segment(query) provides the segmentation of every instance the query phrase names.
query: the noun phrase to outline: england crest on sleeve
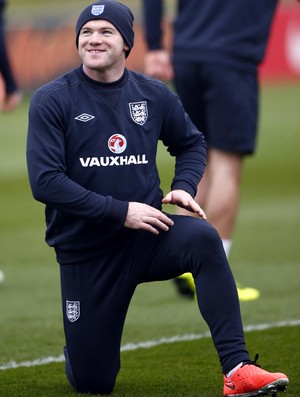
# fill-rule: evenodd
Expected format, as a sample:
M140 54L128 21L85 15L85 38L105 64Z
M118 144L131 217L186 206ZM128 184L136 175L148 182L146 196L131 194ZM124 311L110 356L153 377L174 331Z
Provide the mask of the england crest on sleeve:
M132 120L136 123L140 125L144 125L148 117L148 113L147 102L145 101L140 101L142 102L137 102L129 103L130 113Z
M78 320L80 316L80 302L78 301L68 301L67 299L66 304L66 315L67 317L70 322L74 322Z

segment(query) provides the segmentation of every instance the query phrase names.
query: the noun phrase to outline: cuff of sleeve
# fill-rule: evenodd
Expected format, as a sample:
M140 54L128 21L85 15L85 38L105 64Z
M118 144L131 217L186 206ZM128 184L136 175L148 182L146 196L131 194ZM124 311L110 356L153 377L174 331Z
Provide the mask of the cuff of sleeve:
M113 219L117 220L119 223L119 224L123 226L125 222L128 210L128 205L130 204L126 201L121 201L116 199L112 199L111 209L110 216Z

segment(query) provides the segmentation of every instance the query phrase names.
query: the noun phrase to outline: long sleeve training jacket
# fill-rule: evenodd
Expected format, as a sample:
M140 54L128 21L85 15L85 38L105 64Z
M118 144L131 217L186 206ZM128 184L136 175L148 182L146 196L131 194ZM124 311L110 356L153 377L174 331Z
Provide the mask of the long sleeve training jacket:
M29 177L33 196L46 205L46 240L49 245L55 247L59 261L66 263L73 261L75 254L77 259L92 256L101 247L109 248L121 240L128 231L124 226L128 208L128 202L133 201L142 202L161 209L162 192L156 163L157 143L161 139L171 155L175 157L175 173L171 189L186 189L193 197L205 168L206 154L206 146L202 133L197 130L185 112L178 97L162 83L126 69L121 79L115 83L103 84L90 79L79 67L38 89L31 98L27 145L27 160Z

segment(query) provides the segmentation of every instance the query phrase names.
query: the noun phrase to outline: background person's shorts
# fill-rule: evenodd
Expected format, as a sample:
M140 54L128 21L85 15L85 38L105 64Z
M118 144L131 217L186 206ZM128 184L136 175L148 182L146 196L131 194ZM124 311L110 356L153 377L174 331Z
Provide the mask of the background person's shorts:
M180 97L186 111L199 130L203 132L207 141L208 147L232 153L243 153L250 154L254 152L256 141L258 118L258 88L257 75L256 71L234 70L217 65L185 62L177 62L174 64L175 72L175 87L177 92Z

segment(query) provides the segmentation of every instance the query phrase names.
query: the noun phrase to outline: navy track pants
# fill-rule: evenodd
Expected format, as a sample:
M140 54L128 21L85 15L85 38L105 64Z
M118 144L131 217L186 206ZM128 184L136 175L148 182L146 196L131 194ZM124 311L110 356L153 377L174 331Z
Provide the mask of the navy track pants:
M195 281L198 305L201 313L208 325L222 366L223 373L227 372L240 362L250 360L245 345L239 303L236 287L219 235L209 223L200 219L185 216L169 215L175 222L168 232L162 232L157 236L145 231L135 231L123 245L112 251L101 254L96 258L78 263L60 265L63 313L66 342L65 352L66 360L66 375L73 387L80 392L98 394L110 394L113 389L120 366L120 349L122 333L128 307L137 285L144 282L172 279L186 272L192 272Z

